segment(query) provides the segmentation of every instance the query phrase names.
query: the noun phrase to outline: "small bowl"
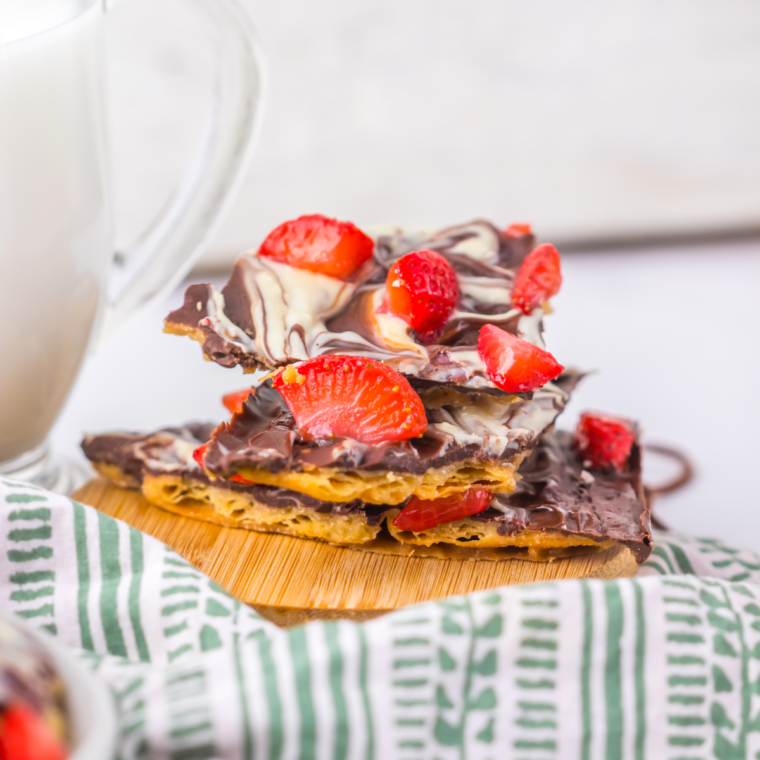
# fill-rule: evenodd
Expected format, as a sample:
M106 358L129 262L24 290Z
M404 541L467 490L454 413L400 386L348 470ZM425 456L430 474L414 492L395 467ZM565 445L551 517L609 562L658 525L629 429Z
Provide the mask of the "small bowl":
M9 624L22 631L38 644L43 651L47 653L64 684L68 724L70 735L68 760L112 760L116 753L117 745L117 715L113 696L107 687L93 676L75 654L59 643L50 635L35 629L19 618L0 612L0 617Z

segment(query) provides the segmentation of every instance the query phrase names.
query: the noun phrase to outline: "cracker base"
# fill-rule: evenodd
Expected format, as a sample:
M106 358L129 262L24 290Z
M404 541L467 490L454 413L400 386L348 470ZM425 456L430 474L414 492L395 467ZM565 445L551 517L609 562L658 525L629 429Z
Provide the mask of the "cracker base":
M146 473L141 486L114 465L94 462L95 468L111 483L123 488L139 488L149 502L172 513L224 526L319 540L336 545L380 554L443 559L501 560L516 559L545 562L606 550L615 546L614 541L598 542L589 538L565 535L558 531L525 531L511 536L499 535L496 525L467 518L416 534L396 529L391 523L400 510L391 508L385 517L390 538L381 534L382 525L370 526L363 515L339 515L318 512L306 507L272 507L257 501L248 493L206 484L201 481L170 474L157 475Z
M289 471L271 472L263 468L240 466L237 471L242 477L256 483L281 487L311 496L323 501L348 502L357 499L374 505L393 505L401 503L411 496L431 500L463 492L474 486L482 487L497 493L510 493L516 489L516 472L525 455L518 455L508 462L490 462L466 461L428 470L425 474L415 474L386 471L379 472L360 470L332 468L316 468L312 470L299 472Z

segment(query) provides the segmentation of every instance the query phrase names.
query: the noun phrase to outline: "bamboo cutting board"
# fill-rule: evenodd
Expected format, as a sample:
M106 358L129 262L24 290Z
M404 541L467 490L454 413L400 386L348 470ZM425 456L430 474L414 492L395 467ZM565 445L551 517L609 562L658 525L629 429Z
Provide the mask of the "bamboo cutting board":
M634 575L637 567L631 552L622 547L545 563L511 559L502 561L399 556L337 547L322 542L218 525L165 511L148 503L138 492L116 488L100 480L92 480L73 497L164 542L240 600L280 626L296 625L311 619L346 618L356 620L368 619L407 605L492 587L571 578L592 578L609 579Z

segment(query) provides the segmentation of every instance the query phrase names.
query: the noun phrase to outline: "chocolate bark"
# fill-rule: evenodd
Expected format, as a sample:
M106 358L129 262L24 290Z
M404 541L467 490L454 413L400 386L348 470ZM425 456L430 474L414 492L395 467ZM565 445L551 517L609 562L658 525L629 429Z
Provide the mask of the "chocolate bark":
M532 454L522 465L517 490L510 494L496 494L487 510L471 519L497 523L500 535L513 535L524 530L557 530L564 534L588 537L598 541L612 540L629 547L639 564L648 557L652 548L650 511L644 496L641 480L641 450L638 442L634 443L628 464L624 472L585 469L572 447L572 434L561 430L545 436Z
M565 535L589 538L600 542L613 541L628 546L640 564L650 555L652 546L650 514L642 489L639 444L635 443L625 472L607 472L586 469L573 450L571 434L557 431L544 436L520 470L521 478L514 493L494 495L489 509L471 519L496 524L499 534L508 536L527 531L558 531ZM319 501L303 494L274 487L242 484L229 481L210 481L192 459L191 450L203 442L204 435L212 426L194 426L165 430L149 435L118 433L87 437L82 446L86 454L94 462L114 465L122 470L128 468L139 482L146 471L158 476L165 473L197 479L215 487L248 492L258 501L272 507L304 506L323 513L342 514L364 514L369 525L376 525L383 521L387 508L355 502L344 504ZM472 548L474 543L465 543L462 548Z
M434 405L423 392L429 428L418 438L367 445L345 438L305 440L301 437L292 414L279 393L267 383L258 387L247 400L242 411L217 429L204 457L205 466L212 473L221 477L232 477L241 465L261 467L273 472L324 467L423 474L429 470L464 461L508 461L532 448L564 408L580 377L579 373L569 372L531 394L531 398L516 398L510 403L504 398L479 398L451 391L449 397L438 398Z
M87 436L82 443L82 449L89 460L97 464L113 465L126 474L137 484L141 483L146 472L158 476L165 474L180 475L206 484L251 494L255 500L272 508L303 507L325 514L344 515L365 515L368 525L378 525L386 508L368 504L355 500L351 502L327 502L283 488L260 485L249 485L233 481L211 481L192 457L192 452L208 440L216 425L204 423L191 423L181 428L168 428L149 434L140 434L121 432Z
M241 366L246 371L280 366L325 354L359 354L383 361L415 382L449 384L501 393L489 379L477 351L477 335L482 324L493 323L543 348L541 306L528 316L511 307L511 287L518 268L535 241L532 235L508 237L487 221L480 220L429 235L395 233L376 236L375 256L347 282L259 258L255 253L246 253L237 260L229 281L219 293L210 285L193 285L186 291L184 305L166 317L165 331L189 335L202 343L205 356L224 367ZM459 275L460 303L435 344L422 344L408 324L382 307L386 276L391 265L405 253L425 248L436 250L449 261Z

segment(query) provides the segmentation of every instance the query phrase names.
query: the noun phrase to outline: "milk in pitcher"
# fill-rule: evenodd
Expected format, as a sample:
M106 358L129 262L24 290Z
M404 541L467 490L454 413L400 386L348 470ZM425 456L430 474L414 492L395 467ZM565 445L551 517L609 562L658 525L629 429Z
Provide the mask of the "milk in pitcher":
M70 389L91 335L110 258L112 234L107 196L101 85L101 8L98 2L43 0L3 0L0 14L0 321L0 463L13 459L42 444Z

